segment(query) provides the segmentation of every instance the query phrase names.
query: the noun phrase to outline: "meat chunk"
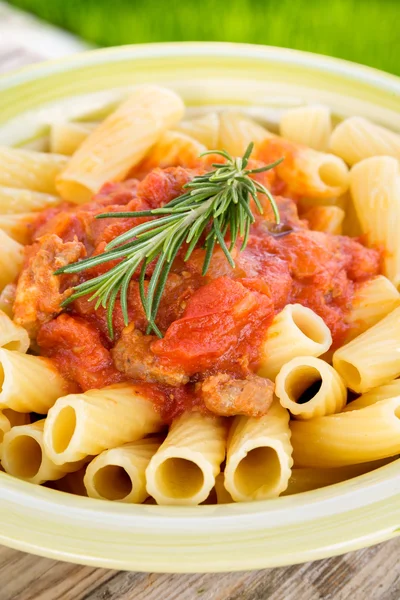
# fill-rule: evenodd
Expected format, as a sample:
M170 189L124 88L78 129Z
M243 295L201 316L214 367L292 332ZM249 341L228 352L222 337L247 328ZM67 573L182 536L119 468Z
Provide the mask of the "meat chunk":
M231 375L220 373L209 377L201 384L201 392L202 398L207 408L212 412L218 415L227 417L238 415L245 415L251 417L260 417L267 414L273 399L274 385L269 379L263 378L253 374L248 375L245 379L234 379Z
M37 342L42 354L52 359L60 371L66 378L79 384L83 391L100 388L126 380L114 366L110 353L103 345L100 333L95 326L78 317L73 317L65 313L41 327L37 338Z
M148 382L159 383L174 386L179 386L188 382L188 377L182 368L177 365L170 367L160 364L158 357L154 355L150 348L151 344L154 340L154 336L145 336L140 332L134 329L134 322L123 331L120 339L113 350L111 352L116 368L130 378Z
M25 264L18 280L14 305L14 313L16 323L23 326L29 333L32 338L36 337L39 326L49 321L62 311L61 304L68 295L69 291L63 291L66 276L57 276L53 273L58 269L72 263L85 256L85 248L79 241L63 242L56 234L47 234L26 250Z

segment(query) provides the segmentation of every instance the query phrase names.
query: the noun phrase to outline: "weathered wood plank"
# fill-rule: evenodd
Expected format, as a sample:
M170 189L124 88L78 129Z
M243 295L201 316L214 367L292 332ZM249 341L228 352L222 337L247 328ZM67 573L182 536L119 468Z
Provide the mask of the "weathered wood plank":
M326 560L283 568L238 573L178 575L119 572L73 565L36 557L0 547L0 600L198 600L376 600L400 600L400 567L398 559L400 551L400 540L394 540L375 547Z

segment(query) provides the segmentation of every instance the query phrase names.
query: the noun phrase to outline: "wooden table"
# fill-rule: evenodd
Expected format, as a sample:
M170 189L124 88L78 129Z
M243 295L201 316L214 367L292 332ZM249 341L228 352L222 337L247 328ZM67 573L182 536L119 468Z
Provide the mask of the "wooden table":
M400 600L400 538L390 542L343 556L302 565L260 571L210 575L173 575L130 573L79 566L36 557L0 546L0 600L233 600ZM0 73L46 58L54 58L82 49L85 45L71 36L44 26L20 13L12 11L0 1Z

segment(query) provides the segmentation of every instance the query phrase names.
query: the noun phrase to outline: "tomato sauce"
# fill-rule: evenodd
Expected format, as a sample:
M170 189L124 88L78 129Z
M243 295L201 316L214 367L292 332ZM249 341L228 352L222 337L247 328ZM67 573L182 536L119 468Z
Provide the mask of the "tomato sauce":
M177 256L167 282L157 317L157 324L165 336L161 339L154 337L149 346L148 374L155 365L164 369L183 369L186 377L184 385L166 386L162 380L153 383L157 399L163 398L161 411L167 421L187 408L200 405L194 392L195 384L208 374L223 371L239 376L256 371L260 345L267 335L268 327L275 314L287 304L297 302L309 307L324 319L331 331L335 347L342 343L347 333L345 318L357 285L379 273L381 256L377 250L365 248L359 240L309 230L307 222L299 219L295 199L276 196L282 221L289 226L289 231L277 237L271 233L268 222L272 216L266 205L264 216L258 215L245 250L234 248L235 269L230 266L220 249L216 248L206 277L201 274L205 251L198 247L186 263L183 259L185 248ZM181 194L184 186L196 173L192 170L177 168L155 169L140 182L133 180L104 186L90 203L78 207L66 204L44 211L37 220L33 239L38 241L44 234L55 233L64 241L77 240L83 244L88 256L102 252L108 242L141 221L132 218L94 219L101 212L120 212L152 208L162 205ZM53 358L62 372L84 390L127 380L126 374L117 370L113 360L113 350L124 328L121 308L117 300L114 312L115 339L110 338L107 326L105 308L96 309L86 296L74 302L66 311L41 326L37 340L42 353ZM135 274L129 287L128 302L129 319L135 329L145 334L147 325L139 294L138 278ZM81 282L111 268L109 263L79 274ZM282 188L278 179L270 174L262 181L276 192Z

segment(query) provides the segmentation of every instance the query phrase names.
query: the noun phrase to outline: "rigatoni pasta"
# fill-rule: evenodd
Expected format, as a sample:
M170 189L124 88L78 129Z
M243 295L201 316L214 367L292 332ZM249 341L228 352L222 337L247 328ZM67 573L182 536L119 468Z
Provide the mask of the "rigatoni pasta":
M28 334L24 328L14 323L8 315L1 310L0 311L0 348L5 348L6 350L17 351L23 353L27 352L30 345L30 340Z
M120 181L144 156L165 131L177 123L183 115L184 106L182 100L172 91L155 86L141 86L93 131L74 154L68 165L58 177L57 188L60 195L65 199L78 203L88 201L93 193L97 191L107 180Z
M46 420L44 432L44 443L46 453L53 462L60 465L81 460L91 455L96 455L104 450L116 447L128 442L133 442L148 434L159 431L162 427L162 422L151 401L146 396L146 390L137 385L121 384L97 390L90 390L83 394L72 394L58 399L50 411Z
M289 426L289 412L275 400L266 416L258 418L248 417L235 417L229 434L225 474L225 486L234 501L241 502L271 498L279 496L287 487L293 463L292 457L291 434Z
M381 401L361 409L322 417L306 421L294 421L291 425L292 434L293 456L295 465L301 467L329 468L368 462L399 455L400 451L400 396Z
M214 112L212 112L203 116L193 119L181 121L177 126L176 129L192 137L202 144L210 150L218 148L220 121L218 114Z
M351 307L346 317L346 321L350 327L347 337L348 341L372 327L400 305L400 293L392 283L387 278L382 275L377 276L358 285L353 296L351 303Z
M56 194L55 180L58 174L66 167L68 160L65 156L28 150L9 148L10 147L0 146L0 186L15 188L48 194Z
M47 481L53 481L61 478L67 473L81 468L82 463L58 465L55 464L49 459L44 450L43 439L43 432L45 420L44 419L31 424L12 427L4 436L3 440L2 457L2 464L6 472L14 476L32 483L41 484Z
M56 205L60 203L61 199L57 196L40 192L36 192L28 189L15 188L3 186L0 186L0 214L9 214L37 212Z
M323 360L313 357L299 357L293 359L284 365L277 376L275 392L282 406L289 410L296 419L306 420L330 414L341 412L347 402L347 391L341 376L329 365Z
M23 246L10 237L9 235L0 229L0 246L1 250L0 255L0 291L8 284L14 282L22 267L24 254L23 253Z
M146 481L147 491L159 504L176 505L196 505L206 500L214 486L216 477L220 471L220 466L225 457L226 445L227 427L223 419L212 416L204 416L197 412L193 412L182 415L174 421L164 442L152 458L146 470Z
M88 497L130 503L142 503L148 496L146 489L146 469L151 459L160 446L161 440L151 437L104 451L89 464L86 470L84 478L84 484Z
M392 398L400 397L400 379L396 379L388 383L372 389L353 400L345 407L344 412L355 410L369 406L378 402Z
M291 495L317 489L328 486L351 479L370 472L387 464L393 460L390 458L361 464L330 468L316 468L308 467L292 469L291 477L287 488L282 495Z
M352 390L358 393L366 392L395 378L400 376L400 306L375 325L336 351L333 357L333 366L343 378L347 386Z
M8 350L0 347L0 409L9 408L15 411L24 413L29 412L36 412L40 414L46 414L60 396L64 395L68 389L68 384L51 361L43 357L28 355L21 352Z
M29 213L23 213L0 215L0 229L4 232L11 238L23 245L28 244L31 240L32 225L37 218L36 213L31 212Z
M330 347L332 343L332 339L329 329L321 318L310 309L298 304L288 304L281 312L276 315L268 329L266 338L261 347L258 374L273 380L285 363L297 356L319 356L325 353Z
M345 160L349 165L353 165L369 157L384 156L391 156L400 160L400 135L391 131L386 128L373 123L366 118L354 116L346 119L335 128L330 139L330 150Z
M365 159L353 167L351 171L350 187L353 200L362 231L370 245L381 245L386 249L383 257L384 273L393 283L397 287L400 283L400 249L398 241L398 234L400 226L400 171L398 161L391 157L382 156Z
M78 148L99 123L83 122L61 122L63 121L52 124L50 132L50 151L56 153L69 156L73 155Z
M322 105L309 105L289 109L282 114L280 122L280 135L290 140L310 147L316 150L324 152L328 151L330 138L332 131L331 113L329 107Z

